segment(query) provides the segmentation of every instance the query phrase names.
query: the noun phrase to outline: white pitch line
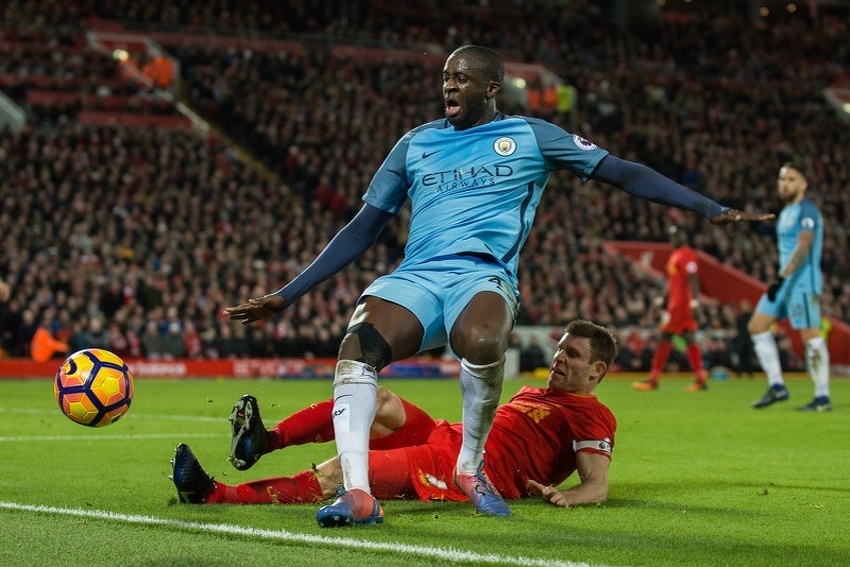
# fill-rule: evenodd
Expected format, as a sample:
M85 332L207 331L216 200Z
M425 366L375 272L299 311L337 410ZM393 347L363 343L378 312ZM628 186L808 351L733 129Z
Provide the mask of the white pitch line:
M126 414L133 419L153 420L164 421L162 420L173 421L206 422L213 423L225 424L225 427L229 430L230 425L228 420L228 416L219 417L201 416L170 415L158 414L131 413Z
M0 437L0 443L5 442L22 442L45 441L49 442L60 441L103 441L126 440L156 439L185 438L211 438L222 437L222 434L210 433L177 433L168 434L117 434L89 435L63 435L41 436L20 436Z
M133 515L121 514L108 511L61 508L41 505L30 505L0 501L0 509L66 516L99 519L133 524L164 527L278 541L295 542L324 546L368 550L388 551L406 555L426 556L459 563L492 563L525 567L607 567L602 565L594 565L583 562L549 560L519 556L511 556L492 553L485 554L442 547L424 546L387 542L375 542L343 537L316 536L290 532L283 530L271 530L243 527L230 524L217 524L180 521L144 515Z

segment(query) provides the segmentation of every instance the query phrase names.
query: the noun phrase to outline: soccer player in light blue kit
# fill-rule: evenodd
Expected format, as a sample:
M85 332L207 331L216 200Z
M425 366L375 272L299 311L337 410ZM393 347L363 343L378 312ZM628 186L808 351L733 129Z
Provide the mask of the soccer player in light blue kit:
M763 397L753 403L753 407L759 409L790 398L784 382L777 345L771 328L778 319L787 318L792 328L798 331L804 344L807 368L814 385L814 400L798 409L805 411L828 411L832 409L829 388L829 353L825 340L820 331L821 325L820 297L823 289L821 262L824 238L823 218L816 204L806 196L807 180L801 163L794 161L783 164L778 173L778 194L785 205L778 217L776 230L779 259L779 273L759 301L748 325L757 357L768 379L769 387Z
M390 363L446 343L461 362L463 444L457 460L455 482L481 514L508 516L511 512L486 475L482 452L501 394L506 350L518 307L517 272L519 253L527 237L550 172L567 169L585 181L592 178L616 186L636 196L696 212L716 223L770 220L774 215L733 211L641 165L616 158L589 141L542 120L499 113L495 104L504 76L504 63L493 50L472 45L459 48L444 63L442 91L446 117L412 129L398 141L372 179L359 212L332 240L311 265L279 291L224 310L230 318L248 324L274 315L360 256L374 243L381 230L410 199L412 209L404 260L393 273L378 278L362 293L340 347L334 382L334 431L345 484L337 500L317 511L317 520L323 527L382 522L383 511L370 492L368 476L368 434L376 411L377 373ZM249 468L259 456L264 434L255 398L245 395L234 405L231 462L239 469Z

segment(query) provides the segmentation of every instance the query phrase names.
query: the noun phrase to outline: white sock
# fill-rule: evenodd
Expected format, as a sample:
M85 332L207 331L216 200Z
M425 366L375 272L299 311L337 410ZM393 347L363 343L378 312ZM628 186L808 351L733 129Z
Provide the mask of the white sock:
M460 379L463 403L462 421L463 427L463 440L457 463L457 473L475 473L483 459L484 446L493 422L500 399L504 375L504 356L500 361L486 365L475 365L465 360L461 360Z
M764 372L766 373L769 385L784 385L780 359L776 341L771 331L767 331L759 334L752 335L752 339L756 355Z
M805 348L805 352L808 371L814 384L815 397L829 397L829 383L830 363L829 352L825 341L823 337L816 337L807 341Z
M337 449L343 474L344 489L358 488L371 493L368 475L368 452L370 428L376 414L377 400L377 373L375 368L365 363L348 360L339 360L335 370L334 390L333 422Z

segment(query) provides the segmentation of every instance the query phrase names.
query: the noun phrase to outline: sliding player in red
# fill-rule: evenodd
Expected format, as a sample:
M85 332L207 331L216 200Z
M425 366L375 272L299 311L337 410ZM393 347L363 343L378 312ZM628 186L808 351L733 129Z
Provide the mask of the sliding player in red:
M579 319L567 325L552 362L546 388L524 386L510 401L498 407L486 448L489 478L503 498L514 499L535 495L562 507L605 501L608 493L608 472L617 421L610 410L593 394L617 354L616 340L607 328ZM461 424L432 419L425 411L380 386L378 390L378 411L371 429L369 474L374 496L380 499L399 498L463 502L468 499L453 481L457 454L462 441ZM187 445L178 445L173 463L173 479L181 503L287 504L316 502L333 497L343 481L338 456L291 477L276 477L229 485L214 480L205 472ZM328 442L334 438L332 398L304 408L267 430L262 424L256 399L246 395L237 402L235 411L243 411L250 426L248 432L236 431L230 460L238 470L250 468L262 455L287 446L316 442ZM580 483L563 490L555 488L578 470Z

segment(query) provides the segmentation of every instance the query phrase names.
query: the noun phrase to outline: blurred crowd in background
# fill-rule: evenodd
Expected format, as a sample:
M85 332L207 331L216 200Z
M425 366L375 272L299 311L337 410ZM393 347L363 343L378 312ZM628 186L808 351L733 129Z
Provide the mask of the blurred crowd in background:
M358 294L377 275L392 269L400 261L406 236L406 212L388 226L375 248L271 322L247 328L220 317L221 307L276 290L304 268L357 209L372 174L398 137L411 127L441 116L440 66L391 60L370 61L333 55L330 47L339 41L402 48L413 45L442 54L470 41L496 48L509 60L541 63L575 89L578 96L569 112L539 108L535 113L625 158L642 162L724 204L742 209L780 210L774 184L778 167L792 155L801 155L809 167L810 195L821 206L826 222L824 312L850 321L847 215L850 210L850 128L824 101L823 90L850 77L849 19L846 14L818 13L760 21L733 2L712 2L676 16L644 21L639 28L617 25L614 2L582 0L482 3L473 7L434 1L410 3L218 1L196 6L191 2L104 0L65 2L12 0L0 11L0 80L7 95L27 109L29 122L20 133L0 132L0 273L11 287L11 298L0 307L0 345L5 356L27 357L35 330L43 327L73 350L100 345L126 357L197 358L292 356L333 357ZM663 292L663 281L601 247L606 240L666 241L665 229L673 220L686 228L692 246L765 282L774 276L777 266L772 224L717 227L694 215L671 216L668 210L603 185L562 174L552 177L521 260L519 325L556 326L580 316L617 329L624 347L618 365L631 370L647 370L658 320L651 302ZM203 136L191 130L82 125L74 119L82 109L97 107L98 96L119 96L133 112L171 113L119 76L110 56L85 50L85 27L93 18L131 21L137 29L177 29L189 34L241 34L290 39L307 48L301 53L176 44L162 46L180 62L184 102L216 126L218 134ZM745 322L752 305L704 302L697 312L707 364L753 373ZM46 99L27 96L46 89L83 95ZM785 366L801 368L786 341L782 341ZM535 350L518 339L517 348Z

